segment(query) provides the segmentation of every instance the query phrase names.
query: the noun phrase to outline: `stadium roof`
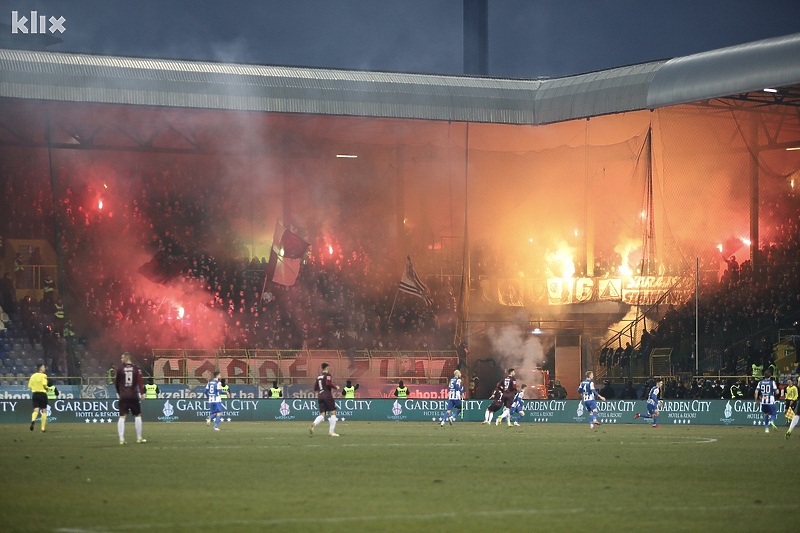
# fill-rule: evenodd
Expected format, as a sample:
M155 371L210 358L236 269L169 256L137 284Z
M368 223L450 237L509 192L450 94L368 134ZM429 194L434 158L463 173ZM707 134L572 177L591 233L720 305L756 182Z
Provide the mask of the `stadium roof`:
M779 89L768 95L769 102L800 107L800 33L677 58L554 79L522 80L248 65L0 49L0 97L33 100L119 104L143 106L277 112L364 117L381 117L536 125L729 97L751 100L763 98L763 88Z

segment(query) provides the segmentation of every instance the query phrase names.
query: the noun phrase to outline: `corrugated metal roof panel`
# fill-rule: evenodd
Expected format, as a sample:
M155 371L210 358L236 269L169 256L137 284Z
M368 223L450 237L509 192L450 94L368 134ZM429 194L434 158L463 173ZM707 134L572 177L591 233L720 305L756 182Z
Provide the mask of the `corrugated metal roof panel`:
M523 124L541 124L677 104L747 92L770 85L781 86L800 83L800 34L667 61L660 61L549 80L520 80L231 64L11 50L0 50L0 97L161 106L385 117Z
M552 80L544 83L536 95L536 115L538 122L542 124L642 109L645 107L649 84L654 75L664 62L655 62Z
M800 84L800 33L788 36L769 39L669 60L652 80L647 102L649 108L663 107L756 91L769 87L782 87Z

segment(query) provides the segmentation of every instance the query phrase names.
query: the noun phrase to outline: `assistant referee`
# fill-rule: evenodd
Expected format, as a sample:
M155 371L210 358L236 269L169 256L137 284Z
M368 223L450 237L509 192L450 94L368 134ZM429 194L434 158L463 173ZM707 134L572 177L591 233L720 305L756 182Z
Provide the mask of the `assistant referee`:
M48 401L47 394L47 389L48 379L45 373L45 364L40 362L37 366L37 371L30 377L28 387L32 393L32 399L33 411L29 430L33 432L36 419L41 411L41 431L45 432L46 426Z

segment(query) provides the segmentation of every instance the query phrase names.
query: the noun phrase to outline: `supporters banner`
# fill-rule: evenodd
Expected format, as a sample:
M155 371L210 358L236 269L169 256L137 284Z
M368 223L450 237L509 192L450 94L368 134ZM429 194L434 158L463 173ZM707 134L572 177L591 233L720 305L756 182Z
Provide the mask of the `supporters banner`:
M548 302L551 305L557 305L573 303L572 297L574 288L574 278L548 278L547 282Z
M322 362L328 362L335 382L342 384L347 380L367 382L371 380L384 383L388 380L406 379L410 384L414 381L421 383L428 380L438 383L450 378L458 363L456 355L437 355L442 352L410 351L372 351L370 356L355 355L351 358L335 350L292 350L270 351L255 351L263 356L248 357L180 357L176 356L158 357L153 362L153 375L158 383L202 385L210 379L214 370L218 369L231 385L254 384L260 383L268 385L273 381L305 381L316 376Z
M694 293L693 279L668 276L635 276L625 280L622 290L622 301L627 304L634 305L654 305L662 296L666 296L662 303L676 305L686 302Z
M763 425L763 416L758 405L751 400L664 400L659 425L715 425L759 427ZM340 399L336 400L338 416L344 421L437 421L446 408L446 400L433 398L383 399L362 398ZM282 421L311 421L318 415L317 399L310 397L263 399L244 397L233 398L223 401L223 423ZM48 423L116 424L118 417L118 400L114 398L82 399L52 399L48 408ZM204 422L209 410L208 403L201 397L196 397L198 390L171 394L171 397L142 401L144 423ZM544 399L525 401L523 424L568 423L588 423L588 414L582 403L576 400L559 400ZM646 412L646 401L611 400L597 402L600 422L604 424L648 424L646 419L634 420L634 414ZM31 404L30 398L8 398L11 394L3 388L0 392L0 423L26 424L30 422ZM489 400L466 400L463 422L481 422ZM778 413L783 413L783 402L777 402Z
M512 307L541 304L558 305L612 301L621 302L631 305L651 305L657 301L675 304L685 303L693 294L693 279L673 276L635 276L623 278L588 277L556 278L547 278L546 282L506 278L480 279L480 288L482 300Z
M500 304L507 306L512 306L519 307L524 306L524 287L522 281L517 279L504 279L498 280L497 293L497 298Z
M608 279L597 279L597 286L598 287L597 294L598 300L603 301L620 301L622 296L622 280L618 278L610 278Z

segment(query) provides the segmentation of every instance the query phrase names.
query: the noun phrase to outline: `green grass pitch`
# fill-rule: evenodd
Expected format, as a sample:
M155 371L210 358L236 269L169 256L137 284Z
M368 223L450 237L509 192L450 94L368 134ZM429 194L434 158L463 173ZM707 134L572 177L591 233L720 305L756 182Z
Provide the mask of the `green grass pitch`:
M224 423L218 433L201 423L155 423L144 421L145 444L136 444L132 421L126 425L127 446L119 446L115 425L51 424L44 434L25 425L0 425L0 462L4 478L0 517L0 530L42 532L197 532L312 531L375 532L388 531L485 532L497 529L512 531L697 531L702 532L780 530L793 524L798 510L793 471L800 447L800 432L786 441L783 427L766 435L761 427L609 425L590 430L586 424L526 424L513 428L462 422L441 429L436 423L388 422L339 422L339 438L327 437L327 421L310 437L307 422Z

